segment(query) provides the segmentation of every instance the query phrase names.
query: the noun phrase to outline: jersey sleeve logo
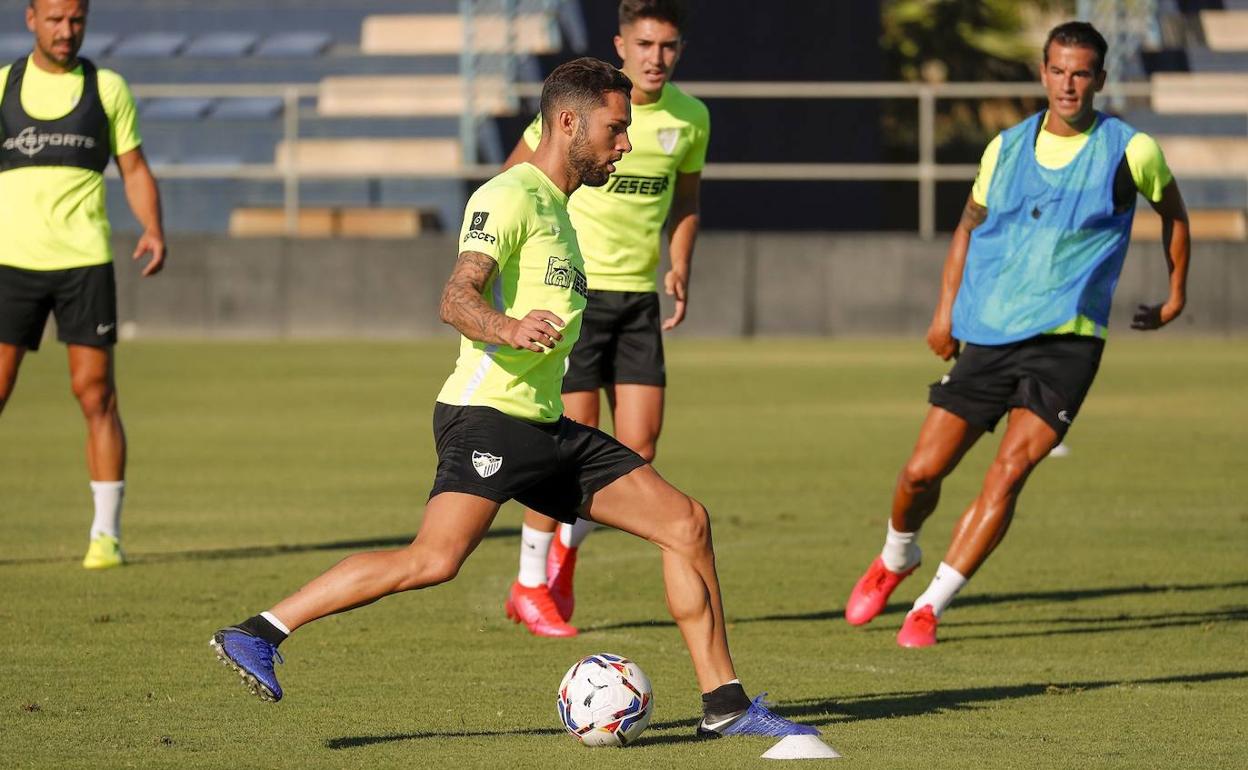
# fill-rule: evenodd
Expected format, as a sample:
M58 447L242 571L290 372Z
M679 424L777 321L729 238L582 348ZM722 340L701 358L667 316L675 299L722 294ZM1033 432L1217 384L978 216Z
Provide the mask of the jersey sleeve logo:
M666 154L671 155L675 149L680 136L680 129L673 127L657 128L657 142Z
M490 244L494 244L498 241L495 236L484 232L483 229L489 216L489 212L479 212L473 212L470 222L469 228L461 243L466 243L470 240L479 240Z
M580 270L573 266L571 260L550 255L548 262L548 267L545 282L548 285L572 290L583 297L588 297L587 280L585 274Z

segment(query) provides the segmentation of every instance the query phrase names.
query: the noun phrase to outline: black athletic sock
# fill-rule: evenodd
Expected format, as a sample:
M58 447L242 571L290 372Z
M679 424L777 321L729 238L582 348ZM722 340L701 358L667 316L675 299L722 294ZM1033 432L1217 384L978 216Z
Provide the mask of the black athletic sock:
M261 615L256 615L238 624L236 627L268 642L276 647L289 636L276 627Z
M704 693L702 696L704 715L709 718L727 716L748 709L751 702L742 685L738 682L732 682L721 686L709 693Z

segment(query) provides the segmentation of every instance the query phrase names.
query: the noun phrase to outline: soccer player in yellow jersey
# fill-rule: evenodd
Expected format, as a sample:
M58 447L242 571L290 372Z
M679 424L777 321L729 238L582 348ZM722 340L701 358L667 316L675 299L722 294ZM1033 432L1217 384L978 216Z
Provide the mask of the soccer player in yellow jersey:
M1119 120L1096 111L1092 102L1105 81L1106 40L1088 23L1070 22L1052 29L1045 44L1041 79L1048 94L1048 109L1005 131L989 144L945 262L938 306L927 335L928 346L943 360L958 359L948 374L930 387L930 408L911 456L898 475L884 548L852 590L844 615L852 625L865 624L882 611L892 590L919 566L918 530L939 502L941 483L975 442L1008 414L1008 426L980 490L955 527L952 541L929 586L915 601L896 638L903 648L935 645L938 618L1005 536L1023 487L1032 471L1065 436L1092 384L1101 359L1112 297L1128 246L1137 194L1142 194L1162 219L1165 257L1170 271L1169 295L1164 303L1138 307L1131 328L1152 331L1172 321L1184 310L1190 241L1184 201L1155 140Z
M606 392L616 438L652 462L662 423L666 379L661 331L675 328L685 318L692 256L699 225L699 186L709 138L709 117L705 105L669 82L684 47L681 32L686 19L683 4L674 0L625 0L619 4L619 33L614 40L624 73L632 80L632 150L604 186L581 189L569 202L569 212L585 257L590 294L579 342L573 350L562 386L564 407L569 418L593 427L599 424L599 390ZM578 547L594 525L586 520L561 526L556 537L554 521L529 510L522 530L519 574L506 601L507 614L541 636L571 636L577 632L568 622L574 609L572 582ZM666 222L671 268L664 277L664 291L675 299L674 315L661 321L656 282L661 233ZM507 162L509 167L532 156L542 128L540 114L527 129Z
M211 645L261 699L278 700L283 694L272 668L278 645L295 629L318 618L365 605L394 593L427 587L451 580L485 534L503 502L513 498L549 517L569 522L583 516L649 540L661 548L668 606L685 640L703 696L704 717L696 732L702 738L741 734L810 734L815 728L791 723L750 701L735 674L728 646L707 513L702 505L665 482L643 458L607 434L564 417L559 388L567 356L577 339L588 292L581 253L567 211L568 196L580 186L605 185L628 144L630 80L607 63L586 57L561 65L550 74L542 90L543 136L531 160L503 172L479 188L466 205L458 259L442 295L441 318L463 334L457 366L438 395L433 417L438 469L417 537L407 548L352 555L269 610L214 634Z
M125 478L126 444L115 387L113 349L117 336L116 297L103 174L111 156L116 158L131 210L145 229L132 256L152 255L141 273L151 277L164 266L165 248L158 191L140 145L135 104L122 77L76 56L84 40L88 0L30 0L25 19L35 41L32 53L0 71L0 412L11 397L24 354L38 349L49 313L56 315L58 339L67 345L72 389L87 421L87 461L96 510L83 567L99 569L121 565L120 520Z

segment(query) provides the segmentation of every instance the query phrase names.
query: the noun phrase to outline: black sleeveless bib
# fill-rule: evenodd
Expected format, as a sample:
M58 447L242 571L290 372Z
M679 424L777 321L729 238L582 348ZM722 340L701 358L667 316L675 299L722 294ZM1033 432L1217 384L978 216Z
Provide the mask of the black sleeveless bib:
M109 124L99 93L96 67L87 59L78 59L83 69L83 91L78 103L65 117L54 120L39 120L27 114L21 102L21 90L28 59L22 57L11 66L5 86L3 100L0 104L0 172L31 166L70 166L103 173L110 159L110 139Z

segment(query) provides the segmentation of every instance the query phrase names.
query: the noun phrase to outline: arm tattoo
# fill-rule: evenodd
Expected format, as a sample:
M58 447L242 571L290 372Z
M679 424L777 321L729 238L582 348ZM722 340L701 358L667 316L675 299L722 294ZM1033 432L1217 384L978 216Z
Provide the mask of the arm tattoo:
M969 232L975 229L984 222L988 214L988 209L978 204L972 199L968 199L963 211L959 224Z
M450 324L462 334L472 340L492 344L510 344L502 334L512 319L490 307L484 300L483 291L498 269L498 263L488 256L478 252L466 251L460 254L451 276L445 285L440 304L440 316L443 322Z

